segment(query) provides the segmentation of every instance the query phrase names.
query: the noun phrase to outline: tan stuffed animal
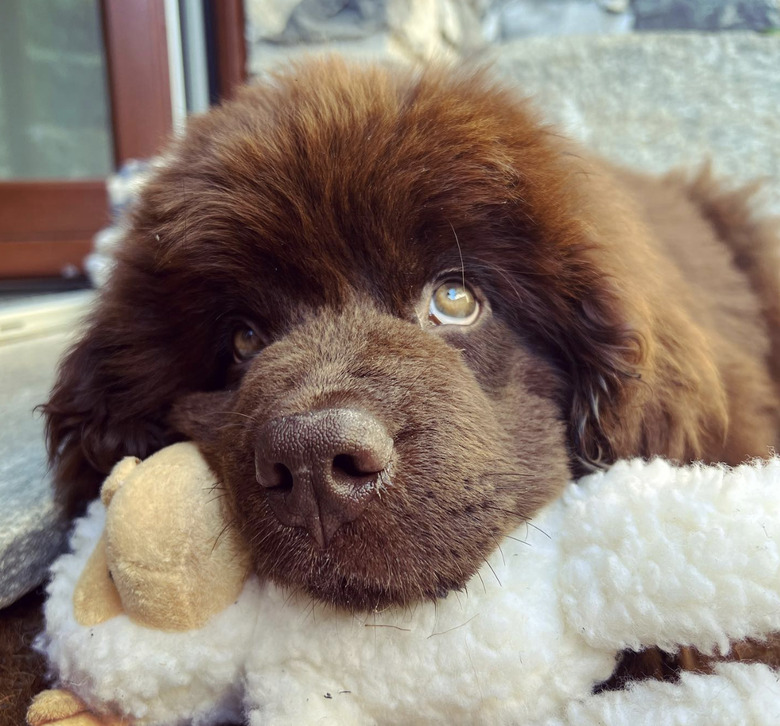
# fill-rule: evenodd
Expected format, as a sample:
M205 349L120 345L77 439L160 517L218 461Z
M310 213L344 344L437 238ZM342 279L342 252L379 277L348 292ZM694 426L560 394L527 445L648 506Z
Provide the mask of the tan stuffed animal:
M90 628L123 614L140 625L164 631L179 631L200 628L212 616L236 600L250 571L250 557L235 529L230 526L221 490L194 444L187 442L167 447L143 462L134 457L127 457L116 465L101 489L101 499L106 508L105 528L77 584L73 598L73 610L76 622ZM34 726L67 722L68 726L123 723L110 717L99 720L87 713L84 703L70 692L58 689L40 693L28 711L28 722Z

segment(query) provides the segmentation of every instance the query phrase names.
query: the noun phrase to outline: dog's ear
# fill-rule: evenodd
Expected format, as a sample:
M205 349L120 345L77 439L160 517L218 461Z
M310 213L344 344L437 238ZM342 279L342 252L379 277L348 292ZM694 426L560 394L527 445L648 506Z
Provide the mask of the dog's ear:
M101 481L117 461L128 454L144 458L166 443L166 432L162 413L171 396L171 381L159 373L170 369L170 362L166 362L164 349L153 344L154 335L147 335L137 309L118 310L114 303L103 301L92 318L85 333L62 360L49 400L41 408L45 416L47 445L57 494L69 513L74 514L90 499L97 495Z
M722 450L728 419L725 388L714 364L709 342L698 325L670 300L640 298L644 304L621 297L621 288L604 278L576 306L574 324L561 340L570 378L570 436L575 455L588 468L605 464L622 457L659 454L682 462L709 457ZM623 289L624 294L633 287L629 281Z
M715 456L722 452L728 419L725 387L715 366L710 342L696 323L673 296L664 294L664 286L652 287L652 279L610 270L609 256L618 253L603 245L584 244L553 273L532 274L520 270L511 278L522 283L503 293L520 299L519 325L555 360L564 377L566 394L562 404L567 417L572 457L581 464L580 471L592 470L624 457L662 455L680 462Z
M567 408L572 455L590 468L628 456L660 454L681 462L722 453L728 420L726 388L714 362L712 343L689 311L686 285L679 271L659 253L638 209L615 180L613 172L571 150L567 143L546 137L517 153L516 167L523 170L511 207L515 247L491 263L511 279L513 285L501 295L517 302L518 326L540 342L557 362L568 383Z

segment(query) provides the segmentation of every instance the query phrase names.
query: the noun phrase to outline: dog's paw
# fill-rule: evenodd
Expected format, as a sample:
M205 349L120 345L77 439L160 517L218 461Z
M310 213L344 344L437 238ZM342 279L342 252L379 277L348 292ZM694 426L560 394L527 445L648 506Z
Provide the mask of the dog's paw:
M130 722L113 716L93 714L82 700L68 690L60 689L53 689L39 693L34 699L28 709L26 718L28 726L100 726L129 726Z

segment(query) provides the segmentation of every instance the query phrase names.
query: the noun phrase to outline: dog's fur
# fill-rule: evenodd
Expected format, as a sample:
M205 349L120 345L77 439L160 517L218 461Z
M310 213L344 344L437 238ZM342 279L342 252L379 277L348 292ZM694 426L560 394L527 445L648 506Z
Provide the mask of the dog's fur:
M762 261L774 241L768 227L751 221L743 195L721 193L707 176L653 180L606 167L541 125L523 102L478 71L360 69L335 61L304 64L192 122L186 135L142 194L114 273L82 339L65 359L46 411L50 449L60 493L73 509L96 493L99 482L122 455L145 456L180 436L195 438L218 475L261 574L340 607L367 609L431 598L462 587L504 535L557 494L567 478L620 457L660 454L673 459L737 462L765 454L778 440L778 288ZM303 529L279 524L256 480L254 454L258 431L269 419L333 406L360 408L378 419L395 442L391 481L356 520L342 526L324 550ZM432 325L427 320L427 297L436 281L454 276L472 286L482 303L482 315L472 326ZM236 365L231 354L231 334L245 320L255 325L266 345L253 360Z

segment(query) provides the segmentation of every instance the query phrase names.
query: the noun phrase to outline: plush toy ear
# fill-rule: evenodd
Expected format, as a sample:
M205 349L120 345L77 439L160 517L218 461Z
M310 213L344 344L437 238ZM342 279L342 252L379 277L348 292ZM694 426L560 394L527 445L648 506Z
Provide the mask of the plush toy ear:
M250 557L240 536L233 525L233 517L221 493L221 485L193 443L181 442L159 451L144 462L128 484L118 492L106 517L106 553L112 576L125 611L131 619L148 627L169 630L185 630L200 627L212 616L236 600L250 570Z
M122 613L123 607L119 593L111 577L106 548L106 535L103 531L84 569L74 591L73 602L75 619L82 625L89 627L99 624ZM125 483L141 462L137 457L127 456L115 465L101 487L100 495L103 505L108 509L115 494Z
M102 485L100 494L101 500L105 507L108 507L115 493L125 482L141 461L137 457L127 456L115 465L111 472Z
M86 627L93 627L123 613L124 609L120 595L113 581L110 571L107 554L105 531L98 541L84 568L74 590L73 597L73 608L75 618L78 623Z

